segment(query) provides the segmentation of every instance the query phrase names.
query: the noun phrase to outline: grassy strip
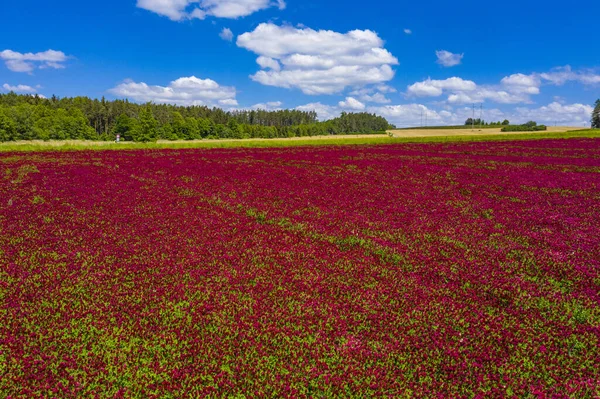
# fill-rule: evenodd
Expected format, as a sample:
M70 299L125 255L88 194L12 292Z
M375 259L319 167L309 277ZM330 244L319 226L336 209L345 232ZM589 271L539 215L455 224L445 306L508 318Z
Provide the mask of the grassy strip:
M171 143L167 142L155 143L114 143L100 144L91 142L88 144L84 142L73 144L67 142L63 145L49 144L14 144L8 143L0 144L0 152L69 151L94 150L124 150L143 149L147 150L160 149L194 149L237 148L268 148L314 146L363 145L397 144L404 143L444 143L467 142L504 141L551 139L586 138L600 138L600 130L587 129L567 132L548 132L517 134L499 134L464 136L413 137L397 138L386 137L328 138L311 140L277 139L247 140L228 141L212 140Z
M467 125L442 126L423 126L417 127L397 128L392 130L398 131L405 130L456 130L471 129L472 125ZM473 126L477 129L499 129L507 125L482 125L476 124Z

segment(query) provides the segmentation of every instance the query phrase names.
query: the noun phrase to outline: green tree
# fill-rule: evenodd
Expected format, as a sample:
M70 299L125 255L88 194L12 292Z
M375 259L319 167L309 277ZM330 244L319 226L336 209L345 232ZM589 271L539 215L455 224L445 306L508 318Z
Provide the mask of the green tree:
M600 99L598 99L595 104L595 108L592 114L591 127L596 129L600 129Z
M17 139L16 128L14 122L4 113L4 109L0 108L0 142L16 140Z
M116 122L112 130L112 134L116 137L118 134L122 140L129 141L133 141L133 123L132 118L123 113L117 117Z
M502 123L502 125L506 126L510 125L510 124L509 120L505 119Z
M156 141L158 136L158 123L154 116L150 105L149 104L142 108L139 115L139 121L134 131L133 137L135 141L143 142L147 142Z
M175 111L171 113L171 123L173 130L174 135L180 140L189 139L188 127L185 120L180 112Z

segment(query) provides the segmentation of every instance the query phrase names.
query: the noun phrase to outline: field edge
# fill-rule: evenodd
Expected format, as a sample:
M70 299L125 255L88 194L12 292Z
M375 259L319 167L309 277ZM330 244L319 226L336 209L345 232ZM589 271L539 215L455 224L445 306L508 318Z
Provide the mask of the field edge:
M361 145L378 145L412 143L451 143L497 141L539 140L550 139L600 138L600 129L584 129L564 132L549 132L514 134L498 134L463 136L399 137L391 137L380 135L373 137L360 136L354 137L349 136L308 139L297 138L287 139L259 139L237 140L208 140L181 142L134 143L128 142L117 143L109 142L67 142L63 143L54 141L41 143L0 143L0 153L17 152L42 152L91 150L95 151L112 150L129 150L188 149L216 149L239 148L272 148L318 146Z

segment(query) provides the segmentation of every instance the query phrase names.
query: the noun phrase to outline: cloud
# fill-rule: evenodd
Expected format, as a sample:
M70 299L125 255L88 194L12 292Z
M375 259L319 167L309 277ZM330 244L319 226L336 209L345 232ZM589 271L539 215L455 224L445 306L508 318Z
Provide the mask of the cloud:
M388 51L383 48L384 42L376 33L369 30L356 30L345 33L323 30L316 31L309 28L296 28L289 26L278 26L271 23L262 23L255 30L238 36L237 45L259 55L257 62L262 69L250 77L255 81L265 85L292 89L296 88L309 95L328 94L338 93L349 87L361 87L383 83L392 79L395 73L391 66L398 64L398 60Z
M250 107L250 109L257 110L261 110L274 111L281 110L281 105L282 107L283 103L279 101L272 101L274 102L259 103L254 105Z
M373 113L386 118L389 122L394 124L399 127L408 127L419 126L427 121L428 125L441 125L444 117L436 111L430 109L424 105L418 104L404 104L402 105L392 105L372 107L368 107L368 112Z
M311 103L304 105L299 106L294 109L307 112L314 111L318 114L317 115L318 119L322 121L331 119L339 116L341 111L336 107L327 105L326 105L319 102L315 103Z
M386 104L392 101L386 97L384 93L389 93L396 92L395 89L386 85L380 85L376 87L367 87L355 90L349 94L356 97L361 101L369 103L375 103Z
M273 7L277 7L283 10L286 6L285 1L281 0L274 1L268 0L137 0L137 7L150 11L169 18L174 21L178 21L194 19L204 19L208 16L213 16L219 18L223 18L234 19L250 15L258 11Z
M477 89L475 82L457 77L453 77L445 80L436 80L428 79L424 81L416 83L408 87L407 94L420 97L434 97L441 96L445 90L457 92L472 91Z
M505 111L495 108L483 109L483 119L487 121L502 121L507 118L512 124L521 124L532 120L542 124L552 126L556 124L566 126L584 126L589 123L593 109L591 106L577 103L567 105L554 102L548 105L536 108L519 107ZM450 107L440 110L435 110L420 104L405 104L403 105L393 105L368 107L367 111L384 117L390 122L399 127L414 127L426 124L430 126L461 125L474 114L471 107L459 107L454 109ZM479 112L476 108L476 118L479 118ZM421 122L421 115L424 120Z
M33 87L26 85L21 85L21 84L14 86L12 86L8 84L5 84L2 86L4 90L11 92L20 93L36 93L37 89Z
M340 101L338 105L339 105L340 108L348 109L356 111L362 111L367 107L363 103L359 101L352 97L347 97L345 101Z
M436 51L437 63L445 67L452 67L461 64L464 54L454 54L450 52L445 50Z
M50 68L57 69L61 69L65 68L64 64L68 57L63 52L50 49L44 52L32 53L21 53L10 50L5 50L0 53L0 59L4 60L7 68L14 72L22 72L31 73L35 68L42 69Z
M539 95L540 91L541 80L535 75L514 74L503 78L499 85L477 85L475 82L457 77L453 77L445 80L434 80L430 79L408 86L407 91L407 96L418 97L438 97L448 93L447 102L451 104L457 104L478 103L488 101L505 104L531 103L530 95Z
M531 95L536 95L540 93L540 89L541 81L538 76L534 74L530 75L526 75L519 73L505 77L501 80L501 84L510 92L515 93L519 93Z
M266 69L271 69L275 71L279 71L281 70L281 66L278 61L272 58L263 56L261 56L257 58L257 62L261 68Z
M519 93L513 93L503 90L499 90L492 88L482 87L472 92L460 92L449 95L447 101L451 104L459 104L482 103L488 100L502 104L508 104L529 103L531 101L528 95Z
M411 35L413 33L412 30L407 28L408 29L404 29L404 33L408 35Z
M525 108L517 108L512 117L511 122L524 123L530 120L549 125L559 124L561 125L582 126L589 123L593 110L592 106L577 103L573 104L561 104L556 101L548 105L533 109Z
M600 75L590 71L573 71L570 65L566 65L568 66L554 68L549 73L543 73L539 75L543 80L555 85L561 86L568 82L574 81L586 85L593 85L600 84Z
M133 99L138 102L144 102L167 103L181 105L231 106L237 106L236 93L236 89L232 87L221 86L216 82L210 79L201 79L194 76L190 77L184 77L171 82L167 87L159 86L151 86L143 82L137 83L131 80L129 80L108 91L118 97Z
M221 39L231 42L232 41L234 36L232 31L228 28L223 28L219 35Z
M366 108L365 104L349 96L345 101L340 101L337 105L328 105L318 102L299 106L294 109L308 112L311 111L316 111L318 119L322 121L332 119L339 116L343 112L364 112Z

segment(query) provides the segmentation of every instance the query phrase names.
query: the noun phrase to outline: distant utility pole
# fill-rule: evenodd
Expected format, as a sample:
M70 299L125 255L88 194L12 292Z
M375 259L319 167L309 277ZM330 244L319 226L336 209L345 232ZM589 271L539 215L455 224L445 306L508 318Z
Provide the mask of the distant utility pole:
M480 129L482 129L483 120L482 119L483 105L481 102L480 107Z
M475 105L473 102L472 111L473 111L472 114L472 130L474 130L474 125L475 109Z
M426 127L428 127L428 110L425 111L426 119Z
M421 109L421 127L423 127L423 109Z

